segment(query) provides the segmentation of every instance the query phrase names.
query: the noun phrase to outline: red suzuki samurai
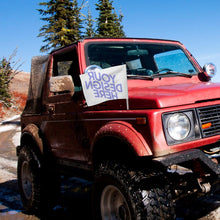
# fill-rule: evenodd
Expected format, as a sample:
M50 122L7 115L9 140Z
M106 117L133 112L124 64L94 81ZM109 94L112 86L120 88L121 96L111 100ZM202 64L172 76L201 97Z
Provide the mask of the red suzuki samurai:
M92 193L94 214L95 219L139 220L144 219L175 219L175 213L174 205L177 195L198 191L206 193L210 191L214 184L219 184L220 170L219 160L220 156L220 84L209 81L216 71L214 64L208 63L202 69L190 52L179 41L152 39L139 39L126 38L122 39L85 39L66 47L54 50L47 56L37 56L32 58L31 74L28 97L26 106L21 116L21 143L17 148L18 162L18 183L23 205L26 210L39 213L51 204L59 188L59 177L65 173L92 181L93 185ZM120 76L119 71L127 78L122 83ZM82 81L83 77L87 77L88 81ZM121 97L121 93L126 95Z

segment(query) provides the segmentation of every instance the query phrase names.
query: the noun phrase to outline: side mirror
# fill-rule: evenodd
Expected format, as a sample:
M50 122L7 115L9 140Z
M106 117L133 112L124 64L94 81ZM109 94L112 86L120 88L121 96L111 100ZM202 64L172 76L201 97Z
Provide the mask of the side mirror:
M216 72L217 72L216 66L215 65L211 63L208 63L204 65L203 68L203 72L201 73L199 73L199 77L201 81L210 81L212 77L214 77Z
M72 94L70 95L73 95L75 90L74 84L72 78L73 77L69 75L65 75L63 76L59 76L51 77L50 80L50 92L53 93L63 93L67 92Z
M217 70L215 65L211 63L207 63L209 64L205 64L203 68L203 70L207 73L210 78L212 78L215 74Z

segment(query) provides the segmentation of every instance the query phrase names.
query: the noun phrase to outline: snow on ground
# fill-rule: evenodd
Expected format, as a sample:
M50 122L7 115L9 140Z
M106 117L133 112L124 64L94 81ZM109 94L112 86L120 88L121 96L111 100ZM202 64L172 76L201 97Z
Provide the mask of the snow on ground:
M19 145L20 139L20 127L17 123L13 123L14 120L16 122L20 120L20 115L16 115L12 117L0 122L0 133L6 132L12 130L16 131L14 137L13 135L12 141L14 145L15 146ZM17 169L17 161L11 160L1 157L0 158L0 182L4 182L12 180L17 178L17 176L11 172L9 171L12 169Z
M12 141L14 145L14 146L18 146L20 143L20 137L21 135L20 128L15 131L17 131L15 135L13 136Z
M9 160L5 158L0 158L0 168L2 168L7 167L10 163L10 167L15 168L17 168L17 161Z
M19 117L20 119L20 115L16 115L12 117L0 122L0 133L3 132L9 131L14 129L18 127L16 124L11 124L10 122L14 121L15 120L20 120Z
M12 116L12 117L0 122L0 125L4 125L6 123L20 118L20 115L14 115L16 116Z
M0 158L0 183L12 180L12 179L16 179L17 177L14 173L10 172L11 169L15 169L16 171L17 167L17 161L11 160L1 157Z
M1 168L1 164L0 165L0 171L1 169L0 175L0 183L7 182L5 181L10 181L17 178L18 177L14 174L2 168ZM1 163L1 160L0 162ZM10 167L10 164L9 165Z
M14 146L18 146L20 141L20 126L19 126L16 124L11 123L9 122L15 121L19 121L20 119L20 115L16 115L12 117L5 120L1 122L0 123L0 133L3 132L9 131L12 130L16 130L16 132L13 138L12 137L12 141L14 145Z
M10 131L8 130L12 130L16 127L13 125L5 125L1 127L0 128L0 133L3 132Z

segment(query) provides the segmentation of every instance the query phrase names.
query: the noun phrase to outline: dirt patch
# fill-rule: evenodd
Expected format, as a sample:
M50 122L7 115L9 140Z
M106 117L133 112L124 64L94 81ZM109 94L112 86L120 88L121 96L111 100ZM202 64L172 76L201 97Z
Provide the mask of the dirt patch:
M10 84L10 88L9 86L11 92L18 92L18 93L27 95L28 89L29 84L30 74L25 72L21 72L16 75L15 76Z

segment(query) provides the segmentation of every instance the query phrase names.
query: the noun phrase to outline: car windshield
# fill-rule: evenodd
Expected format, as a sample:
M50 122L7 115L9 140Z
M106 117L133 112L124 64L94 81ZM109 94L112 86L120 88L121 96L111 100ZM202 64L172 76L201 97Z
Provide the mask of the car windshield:
M92 65L96 65L102 68L106 68L124 64L126 64L127 68L127 72L128 76L148 76L150 78L159 77L157 76L164 77L177 75L182 76L190 76L197 73L197 71L184 52L178 45L169 44L153 43L146 43L124 42L105 42L103 43L88 43L86 47L86 52L88 56L87 66Z

